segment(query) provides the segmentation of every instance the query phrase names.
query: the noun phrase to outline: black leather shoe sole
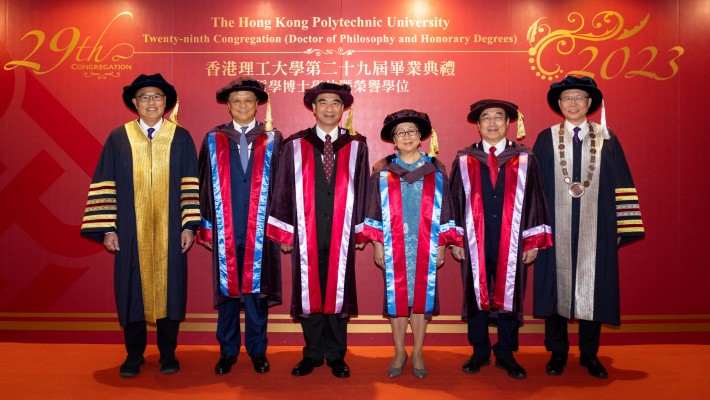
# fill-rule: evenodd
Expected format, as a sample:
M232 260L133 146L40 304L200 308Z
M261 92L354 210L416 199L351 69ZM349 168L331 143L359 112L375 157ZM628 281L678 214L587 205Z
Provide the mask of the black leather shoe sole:
M140 367L145 363L145 359L142 357L138 358L138 357L133 358L129 356L126 360L121 366L118 374L122 377L133 377L138 375L140 371Z
M580 365L586 368L591 376L602 379L608 379L608 374L606 370L596 357L593 359L585 357L580 357Z
M172 358L159 359L160 366L160 372L164 374L171 374L176 373L180 371L180 364L176 358L172 357Z
M256 356L252 357L252 362L255 372L260 373L264 373L269 372L270 368L270 365L267 359L264 355L258 355L260 356Z
M350 377L350 367L342 360L336 360L331 363L328 363L334 376L337 378L346 378Z
M472 374L480 372L481 367L490 365L490 358L482 359L480 358L472 357L466 361L462 367L462 371L469 374Z
M512 363L506 363L496 360L495 366L500 369L507 371L507 375L515 379L526 379L527 375L526 371L518 364L514 362Z
M549 362L547 366L546 364L546 372L548 375L555 376L562 375L565 368L561 365L551 365Z
M291 373L294 376L304 376L312 373L314 369L323 365L323 360L319 361L311 359L304 359L296 365L293 369Z
M567 358L566 352L561 355L557 355L553 353L550 359L546 365L546 374L553 376L562 375L566 364Z
M221 375L222 374L226 374L230 372L232 367L237 361L237 356L222 356L219 360L215 367L215 374Z
M560 362L556 362L550 361L545 366L545 370L547 373L547 375L562 375L562 374L565 370L565 364Z

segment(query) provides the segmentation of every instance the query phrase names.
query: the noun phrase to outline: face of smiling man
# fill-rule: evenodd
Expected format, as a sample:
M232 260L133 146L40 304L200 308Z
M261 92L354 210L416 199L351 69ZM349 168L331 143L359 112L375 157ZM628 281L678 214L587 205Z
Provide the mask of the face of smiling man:
M154 87L145 87L138 90L135 97L131 100L135 106L140 117L147 125L152 126L156 124L162 119L165 112L166 104L166 97L161 89Z
M562 92L558 101L563 116L571 123L576 126L580 125L586 120L586 116L589 108L591 106L592 100L588 93L585 91L577 89L570 89Z
M257 112L258 102L257 98L254 92L246 90L248 91L235 91L230 93L228 99L228 105L229 111L234 121L241 126L245 126L253 121Z
M486 109L482 112L479 118L478 123L479 130L483 139L490 145L494 145L496 144L506 137L507 130L509 123L506 112L502 108L496 107Z
M317 96L312 106L319 127L326 132L332 131L338 124L343 114L344 108L343 102L339 95L331 93L322 93Z

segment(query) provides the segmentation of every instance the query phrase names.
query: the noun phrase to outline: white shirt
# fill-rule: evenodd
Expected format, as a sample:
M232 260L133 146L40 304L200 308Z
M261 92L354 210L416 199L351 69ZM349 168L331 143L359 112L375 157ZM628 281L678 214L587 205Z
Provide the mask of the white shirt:
M586 120L579 126L581 129L578 134L580 141L584 141L583 140L589 132L589 125ZM565 120L564 127L565 125L565 130L571 134L573 138L574 137L574 133L573 128L577 127L567 120Z
M162 125L163 119L161 118L158 123L157 122L154 126L150 126L146 124L143 120L139 118L139 125L145 136L149 138L147 130L149 129L147 128L153 128L155 129L154 133L153 131L154 137L160 129Z
M326 132L317 125L316 126L316 132L319 138L324 142L325 142L325 137L328 133L331 137L331 142L334 142L337 138L339 134L340 127L338 126L337 126L332 130L330 132Z
M252 120L248 125L246 125L247 129L246 131L247 133L253 129L256 125L256 120ZM242 125L240 125L235 121L233 121L233 124L234 128L237 132L241 133L242 131L241 132ZM251 153L252 143L248 143L248 147L249 153ZM239 142L237 142L237 147L239 150Z
M322 129L316 124L316 132L318 137L324 142L325 142L325 138L326 134L329 134L331 138L331 143L335 141L337 138L339 134L340 128L341 127L337 126L332 130L330 132L326 132ZM322 153L321 158L325 157Z
M490 145L487 141L483 141L483 149L487 155L490 151L491 146L496 148L495 154L497 158L505 149L507 143L507 139L503 137L503 139L494 145Z

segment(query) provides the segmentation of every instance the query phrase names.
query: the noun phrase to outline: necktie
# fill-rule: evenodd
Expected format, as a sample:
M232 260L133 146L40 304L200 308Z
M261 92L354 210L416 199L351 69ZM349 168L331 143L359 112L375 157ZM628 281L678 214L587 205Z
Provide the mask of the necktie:
M574 134L573 138L575 142L576 143L580 143L579 133L581 129L580 127L575 127L574 129L573 127Z
M246 137L246 132L249 127L244 126L241 127L240 146L240 157L242 166L244 171L246 172L248 164L248 157L249 159L248 150L248 145Z
M495 188L497 180L499 167L497 158L495 154L495 147L491 147L489 151L488 158L488 165L491 182L493 187Z
M324 156L323 158L324 170L327 180L330 184L334 163L334 155L333 148L330 135L326 133L325 137L324 148Z
M155 128L151 128L153 127L147 129L148 137L151 141L152 140L154 132L155 132Z

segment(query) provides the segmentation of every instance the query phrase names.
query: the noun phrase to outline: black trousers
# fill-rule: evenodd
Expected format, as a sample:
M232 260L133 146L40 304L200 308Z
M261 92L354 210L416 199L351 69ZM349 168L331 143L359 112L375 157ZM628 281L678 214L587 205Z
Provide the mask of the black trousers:
M492 350L498 360L509 361L513 359L513 351L517 351L519 346L518 338L519 334L519 322L514 315L503 314L499 314L497 318L493 319L497 324L498 338L497 343L491 347L489 332L489 312L483 311L479 311L468 319L468 338L469 342L474 348L474 355L483 358L489 358Z
M179 328L179 321L165 318L157 320L157 345L161 355L174 355L177 345L177 339ZM124 337L126 350L129 355L142 356L146 348L147 342L147 330L145 321L140 321L127 324L124 328Z
M545 346L548 351L567 353L569 351L568 326L568 319L559 315L556 315L545 318ZM579 320L579 345L580 353L589 356L596 356L600 345L601 326L601 322L583 320Z
M330 362L334 360L344 358L347 348L347 319L341 318L334 314L310 314L309 318L301 318L301 324L306 344L303 350L303 357L318 360L325 359Z

